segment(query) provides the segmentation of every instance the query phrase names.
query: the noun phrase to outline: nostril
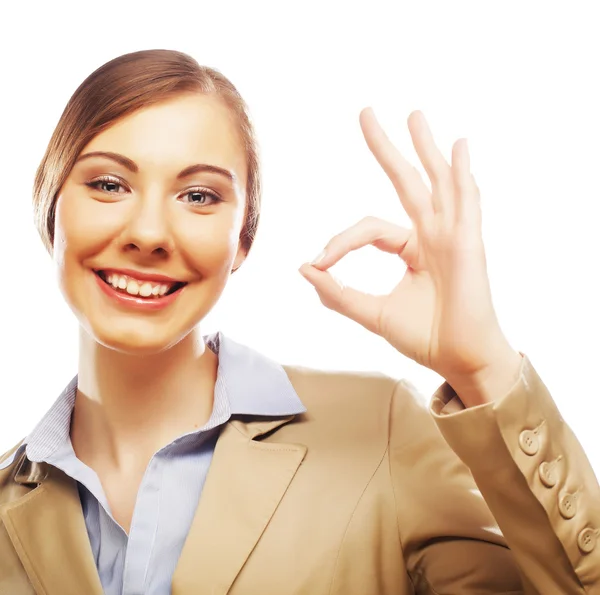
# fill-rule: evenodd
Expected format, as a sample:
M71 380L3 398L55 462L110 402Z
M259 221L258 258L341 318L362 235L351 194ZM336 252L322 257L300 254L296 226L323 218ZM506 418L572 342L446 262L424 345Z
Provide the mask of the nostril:
M140 250L140 248L136 245L132 243L125 245L124 248L125 251L135 251L139 252Z

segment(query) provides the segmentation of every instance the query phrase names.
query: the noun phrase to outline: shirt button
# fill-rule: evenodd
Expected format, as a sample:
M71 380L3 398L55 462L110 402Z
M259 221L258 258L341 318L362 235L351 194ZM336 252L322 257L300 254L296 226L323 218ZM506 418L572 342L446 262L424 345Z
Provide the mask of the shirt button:
M557 482L557 474L552 464L547 462L543 462L539 468L539 476L544 486L551 488L555 486Z
M586 554L592 552L595 547L597 542L597 538L596 531L590 528L586 528L581 531L578 536L577 542L579 547L582 552Z
M559 499L559 511L561 515L566 519L570 519L574 517L576 513L576 495L566 494Z
M532 456L538 452L539 448L539 441L537 435L531 430L524 430L519 437L519 443L520 447L525 454Z

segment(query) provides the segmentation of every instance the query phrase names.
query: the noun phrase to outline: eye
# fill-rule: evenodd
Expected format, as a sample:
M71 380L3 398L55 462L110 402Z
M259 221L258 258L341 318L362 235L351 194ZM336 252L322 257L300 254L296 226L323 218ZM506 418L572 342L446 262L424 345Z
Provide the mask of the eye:
M205 188L194 188L187 191L182 197L183 202L196 206L207 206L211 204L215 204L223 200L215 193Z
M103 176L101 177L86 183L88 187L107 193L114 194L119 194L113 190L116 188L125 188L118 179L108 176Z

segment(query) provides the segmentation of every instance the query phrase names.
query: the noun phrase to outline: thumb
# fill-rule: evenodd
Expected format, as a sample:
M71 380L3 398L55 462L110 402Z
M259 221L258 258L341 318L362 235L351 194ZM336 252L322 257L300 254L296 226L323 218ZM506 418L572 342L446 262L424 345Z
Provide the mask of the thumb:
M378 332L378 314L380 310L382 297L378 296L373 296L346 286L329 272L320 270L307 263L301 266L299 270L302 275L315 289L323 305L357 322L373 332Z
M343 294L345 290L343 283L329 272L318 269L310 264L304 264L300 267L299 271L303 276L315 289L323 305L329 308L337 311L343 299Z

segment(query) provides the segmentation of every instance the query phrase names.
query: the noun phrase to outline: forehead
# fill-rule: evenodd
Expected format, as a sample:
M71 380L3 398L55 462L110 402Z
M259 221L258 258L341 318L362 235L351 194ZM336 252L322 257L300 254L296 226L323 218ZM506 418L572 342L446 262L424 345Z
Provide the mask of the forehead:
M93 151L109 151L121 153L138 163L141 173L149 171L169 173L171 169L179 171L192 163L206 163L229 169L244 184L246 173L246 157L243 142L237 127L234 115L224 102L216 96L198 94L184 95L140 109L119 120L91 140L81 153Z

